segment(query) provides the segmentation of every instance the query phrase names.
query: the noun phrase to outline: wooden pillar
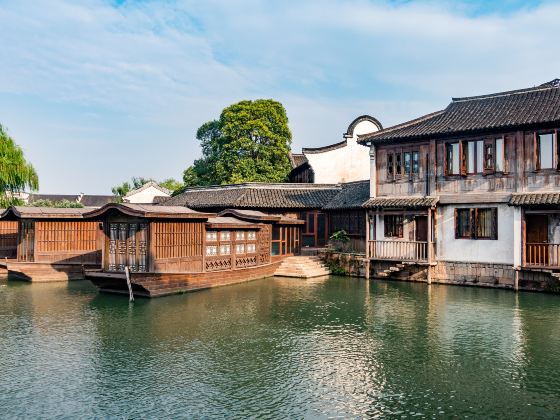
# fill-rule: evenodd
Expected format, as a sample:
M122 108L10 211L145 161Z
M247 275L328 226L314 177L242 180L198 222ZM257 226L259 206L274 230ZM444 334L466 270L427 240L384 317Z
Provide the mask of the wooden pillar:
M365 278L368 279L370 278L370 244L369 246L370 238L370 217L369 210L366 210L365 216L366 220L365 244Z
M369 156L370 154L370 198L375 198L377 194L377 181L376 158L376 146L372 143L370 146Z
M428 265L427 284L431 284L432 259L432 209L428 207L427 227L428 233L427 231L428 249Z

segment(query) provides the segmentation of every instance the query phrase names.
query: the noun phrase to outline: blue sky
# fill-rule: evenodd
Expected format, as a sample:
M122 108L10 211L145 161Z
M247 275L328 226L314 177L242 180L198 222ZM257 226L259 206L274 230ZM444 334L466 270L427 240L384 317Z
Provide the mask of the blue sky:
M222 108L241 99L273 98L282 102L287 110L293 135L293 150L338 142L352 118L370 113L387 126L445 107L452 96L464 96L532 86L560 77L560 58L558 54L560 3L541 1L368 1L364 0L270 1L154 1L50 0L18 1L0 0L0 45L3 57L0 73L0 119L38 170L42 193L110 193L110 187L133 176L180 179L183 170L201 153L194 135L199 125L218 116Z

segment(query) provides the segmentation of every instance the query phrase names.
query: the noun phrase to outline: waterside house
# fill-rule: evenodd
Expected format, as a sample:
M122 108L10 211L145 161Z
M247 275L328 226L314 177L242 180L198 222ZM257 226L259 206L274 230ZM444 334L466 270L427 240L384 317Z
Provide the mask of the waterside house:
M368 211L368 239L367 256L371 263L371 274L379 277L416 278L421 280L539 290L555 288L560 267L560 145L557 140L560 123L560 82L555 80L536 87L471 97L455 98L445 109L359 138L359 143L370 146L370 199L364 204Z
M1 244L4 260L0 262L0 266L11 278L36 282L49 281L64 281L84 278L84 268L99 268L101 263L101 245L102 233L98 222L92 219L84 220L83 215L92 209L83 208L21 207L17 206L8 208L0 216L0 228L2 232Z
M299 220L280 215L276 216L257 212L235 210L223 212L220 216L209 212L201 212L182 206L125 204L110 204L88 213L84 217L102 220L103 227L102 264L100 270L88 270L85 275L103 292L128 293L125 269L128 267L131 286L135 295L153 297L248 281L273 275L282 260L282 256L295 251ZM291 242L274 241L274 231L284 231L293 236ZM279 250L277 257L270 254L273 249Z

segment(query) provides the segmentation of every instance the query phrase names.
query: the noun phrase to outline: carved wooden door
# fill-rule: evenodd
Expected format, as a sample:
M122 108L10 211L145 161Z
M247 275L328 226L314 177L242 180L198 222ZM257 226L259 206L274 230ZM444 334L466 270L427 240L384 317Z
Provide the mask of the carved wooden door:
M147 223L122 223L112 222L108 226L107 267L108 271L114 271L123 272L128 265L130 272L145 272L148 270L147 257Z

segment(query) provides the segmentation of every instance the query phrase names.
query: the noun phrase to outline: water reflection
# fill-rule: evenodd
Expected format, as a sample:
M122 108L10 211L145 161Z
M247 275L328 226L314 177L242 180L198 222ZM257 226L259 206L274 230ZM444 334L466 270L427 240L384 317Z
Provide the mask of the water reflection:
M312 281L272 279L155 300L138 300L132 305L120 296L100 295L88 283L46 284L0 283L0 403L6 416L91 416L149 417L153 416L324 417L439 415L554 417L559 409L560 373L557 360L560 355L558 295L518 294L505 291L407 283L373 282L337 277Z

